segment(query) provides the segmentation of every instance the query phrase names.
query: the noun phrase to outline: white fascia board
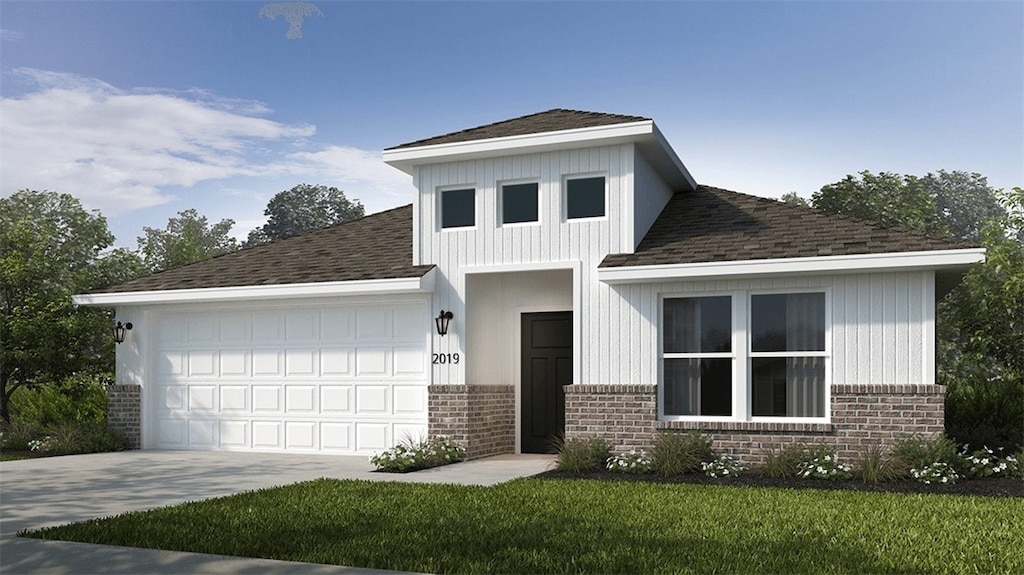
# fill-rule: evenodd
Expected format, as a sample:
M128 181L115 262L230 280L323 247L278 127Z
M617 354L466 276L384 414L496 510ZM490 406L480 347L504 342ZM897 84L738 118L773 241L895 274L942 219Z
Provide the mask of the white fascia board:
M373 295L393 295L415 293L431 293L435 289L435 267L421 277L409 278L290 284L173 290L87 294L73 295L72 300L75 305L96 306L109 306L133 304L146 304L150 305L231 301L290 299L317 297Z
M828 256L736 261L708 262L686 264L608 267L598 269L598 281L609 284L640 283L678 279L692 280L793 275L816 275L833 273L884 272L908 271L929 269L934 270L963 268L985 260L985 251L981 248L966 249Z
M569 149L590 143L605 145L633 142L653 135L656 130L652 120L532 134L403 148L383 151L383 158L386 163L412 175L414 165L465 160L498 155L537 153L561 149Z
M689 190L695 190L698 184L656 125L653 127L653 150L648 151L649 159L654 166L669 183L673 185L673 189L678 189L680 183ZM646 149L645 142L640 142L641 149ZM676 180L681 177L681 181Z
M518 272L543 271L558 270L575 269L580 266L580 260L569 260L565 261L555 261L497 265L475 266L469 266L462 268L462 273L466 275Z

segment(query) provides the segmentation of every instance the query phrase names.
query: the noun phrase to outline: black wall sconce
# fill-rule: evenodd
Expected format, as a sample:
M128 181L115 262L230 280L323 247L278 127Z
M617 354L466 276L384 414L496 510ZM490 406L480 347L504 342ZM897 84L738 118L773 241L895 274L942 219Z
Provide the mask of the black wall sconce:
M117 344L123 343L125 339L126 333L134 327L131 322L124 323L117 321L115 326L112 329L114 340Z
M453 317L453 313L450 311L445 311L442 309L439 315L435 319L437 333L441 336L445 336L447 334L450 321Z

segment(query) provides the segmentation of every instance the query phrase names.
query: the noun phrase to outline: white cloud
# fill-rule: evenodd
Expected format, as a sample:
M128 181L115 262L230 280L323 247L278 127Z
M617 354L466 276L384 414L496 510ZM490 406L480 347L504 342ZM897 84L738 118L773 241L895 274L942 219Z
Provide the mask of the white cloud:
M411 199L413 191L412 178L406 174L384 163L380 152L371 152L352 147L330 145L318 151L308 152L297 152L289 154L283 163L270 166L269 169L279 169L294 174L312 174L321 179L318 183L335 186L343 190L350 199L359 199L368 207L379 204L391 206L395 200L405 203Z
M0 29L0 41L18 41L24 38L24 33L20 31L16 30L8 29Z
M0 114L4 118L0 132L4 168L0 185L0 194L7 195L24 188L71 192L90 208L100 209L105 215L115 215L168 202L174 198L169 189L240 176L260 177L272 173L295 173L317 165L316 161L296 160L297 165L281 164L268 166L267 148L277 144L293 146L314 134L315 128L308 125L289 125L253 116L271 111L263 103L224 98L200 89L176 92L154 89L121 90L102 81L70 74L30 69L17 69L13 74L31 82L34 89L18 97L4 97L0 103Z

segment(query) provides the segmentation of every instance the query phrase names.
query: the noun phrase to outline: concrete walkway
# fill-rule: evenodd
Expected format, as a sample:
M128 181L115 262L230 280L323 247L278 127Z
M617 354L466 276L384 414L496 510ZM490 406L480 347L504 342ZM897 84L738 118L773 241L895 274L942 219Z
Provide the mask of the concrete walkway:
M378 570L95 545L16 538L16 532L232 494L326 477L330 478L477 485L491 485L545 471L553 465L553 456L533 455L498 456L407 474L375 473L365 457L346 456L172 451L134 451L0 462L0 570L5 575L16 573L281 573L386 573Z

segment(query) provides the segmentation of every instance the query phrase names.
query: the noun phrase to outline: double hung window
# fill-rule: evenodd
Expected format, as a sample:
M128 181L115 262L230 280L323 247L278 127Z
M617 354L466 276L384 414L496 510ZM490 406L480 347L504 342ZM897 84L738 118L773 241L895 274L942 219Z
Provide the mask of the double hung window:
M731 295L664 298L662 309L662 365L661 414L666 417L683 416L724 417L732 419L826 417L826 328L825 293L759 294L736 293Z

